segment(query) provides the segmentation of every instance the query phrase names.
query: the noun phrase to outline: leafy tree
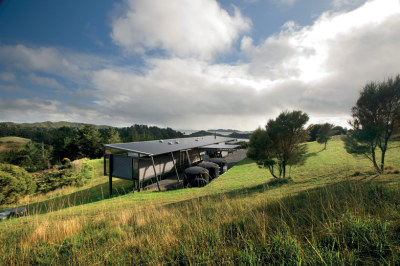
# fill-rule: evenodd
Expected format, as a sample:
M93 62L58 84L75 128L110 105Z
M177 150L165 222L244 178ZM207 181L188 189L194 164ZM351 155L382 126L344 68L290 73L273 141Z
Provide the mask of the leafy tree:
M79 157L83 158L81 157L97 158L102 156L102 143L100 134L98 130L92 125L85 125L83 128L79 129L77 135L74 139L79 149Z
M257 161L269 170L272 176L276 178L286 178L286 167L288 166L304 163L306 151L306 146L301 143L307 139L308 134L304 127L309 118L307 114L300 111L293 111L291 112L283 112L274 120L269 120L266 126L266 130L258 129L252 133L250 140L249 147L248 156ZM274 172L277 168L278 174Z
M336 135L346 135L347 131L347 129L340 126L335 126L333 129L335 133L333 134Z
M105 130L104 130L101 135L102 135L103 143L106 144L120 143L121 141L119 134L119 132L114 128L109 128Z
M36 188L36 186L31 176L27 171L20 167L8 164L0 164L0 204L8 204L17 202L18 200L27 195L34 192Z
M22 149L14 149L6 152L6 157L4 160L5 162L24 167L27 171L32 172L47 169L51 167L50 160L51 160L52 148L51 146L33 142L29 141L24 145Z
M309 134L309 138L308 141L316 141L317 139L317 137L318 133L322 126L322 124L312 124L308 126L307 130Z
M345 147L348 152L357 155L362 155L371 160L376 170L379 174L384 172L385 157L388 146L388 142L393 133L398 130L400 117L400 74L394 78L390 78L384 82L371 82L365 85L361 92L356 104L352 109L352 120L349 122L352 128L347 134L345 141ZM381 156L379 165L376 156L376 148L380 148Z
M333 131L334 125L327 123L326 123L322 125L318 131L317 138L317 142L321 144L324 144L324 150L326 149L327 143L335 133L334 129Z

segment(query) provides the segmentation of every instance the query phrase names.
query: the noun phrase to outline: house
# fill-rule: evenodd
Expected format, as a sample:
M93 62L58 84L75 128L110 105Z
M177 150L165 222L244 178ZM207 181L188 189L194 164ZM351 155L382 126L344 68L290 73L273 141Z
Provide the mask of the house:
M234 138L215 136L206 136L202 137L195 137L148 141L112 144L108 144L104 145L104 174L109 176L109 180L110 196L112 192L112 178L115 177L133 181L134 186L140 191L141 183L148 179L155 178L158 188L160 188L158 183L160 176L173 170L179 179L178 167L183 166L189 166L204 159L204 157L211 156L222 156L228 151L238 147L240 145L231 145L225 144L235 140Z

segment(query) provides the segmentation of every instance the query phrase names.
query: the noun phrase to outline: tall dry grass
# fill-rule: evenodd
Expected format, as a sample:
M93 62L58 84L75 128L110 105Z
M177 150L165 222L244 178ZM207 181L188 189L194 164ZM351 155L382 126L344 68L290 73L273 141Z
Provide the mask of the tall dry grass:
M234 198L224 195L200 198L165 206L147 205L109 211L108 205L103 207L108 210L97 214L68 216L60 213L54 213L51 218L39 214L30 218L16 219L0 232L0 260L1 264L129 264L283 264L395 264L400 260L400 242L398 236L400 229L400 187L388 187L371 183L344 182L338 184L310 190L282 198L270 197L264 192L258 197L246 197Z

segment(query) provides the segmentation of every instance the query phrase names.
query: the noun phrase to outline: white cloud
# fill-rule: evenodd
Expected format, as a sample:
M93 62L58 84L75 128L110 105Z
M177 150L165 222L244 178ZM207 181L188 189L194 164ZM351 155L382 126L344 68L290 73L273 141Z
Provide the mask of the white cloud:
M121 67L111 62L100 64L95 61L80 59L85 57L66 55L53 48L24 48L33 53L52 55L43 62L33 63L35 56L28 54L20 58L13 49L9 49L16 59L10 60L0 46L0 59L8 59L7 64L21 69L25 66L38 77L44 76L41 72L52 73L51 66L62 63L64 59L86 76L91 91L83 89L78 92L89 99L91 93L97 99L88 105L71 102L35 100L31 106L29 101L0 101L0 112L16 119L31 119L35 116L42 118L35 120L63 120L89 122L119 126L141 123L178 128L192 128L201 129L215 127L249 130L256 128L259 123L274 117L284 110L302 110L310 114L313 123L327 121L344 126L361 88L370 80L381 80L400 72L400 31L400 5L398 1L380 0L370 2L350 12L326 13L319 17L312 25L301 27L290 21L283 26L281 32L257 43L249 36L241 38L241 50L248 56L248 61L234 64L210 63L207 57L219 50L206 48L204 52L190 58L197 50L191 46L181 54L171 48L170 55L162 59L145 56L146 66L139 70L129 67ZM148 49L139 35L138 42L126 47ZM159 40L154 48L167 49L166 43L157 36L152 40ZM138 15L134 9L129 9L125 15ZM68 63L57 70L68 72ZM78 82L73 77L70 82ZM143 28L144 33L151 32Z
M275 0L276 2L286 5L290 6L295 5L293 4L297 1L295 0Z
M80 54L68 51L63 51L54 47L29 47L22 44L16 45L0 45L0 60L8 69L15 70L21 70L28 73L39 72L67 78L76 82L83 82L90 75L90 71L106 64L107 60L87 54Z
M400 8L400 3L396 0L379 0L370 2L359 8L350 12L337 14L325 13L311 26L300 28L288 23L279 34L269 37L260 45L254 46L247 40L242 45L242 49L249 55L251 62L250 70L256 75L261 75L270 79L280 79L295 78L305 82L311 82L323 79L338 70L330 69L327 64L331 55L331 49L338 47L337 40L345 36L350 36L353 34L366 29L375 30L382 30L382 24L393 16L399 16ZM369 44L367 43L358 43L361 47ZM340 49L347 49L341 45Z
M333 0L332 5L336 8L340 9L341 8L349 8L359 6L367 1L368 0Z
M65 87L59 83L56 79L52 78L38 76L34 74L31 74L26 77L29 81L30 81L42 86L50 88L59 89L65 89Z
M203 127L203 123L237 128L248 129L254 128L259 122L275 116L282 110L300 109L309 113L314 121L331 121L337 124L344 125L363 85L371 79L382 79L394 74L400 67L400 54L395 47L400 47L400 35L397 30L400 26L398 1L377 1L368 3L352 12L334 13L325 13L310 26L301 27L291 22L287 23L279 34L269 37L261 45L256 45L250 37L242 37L241 48L249 57L249 63L233 65L223 64L211 64L204 60L179 58L147 59L149 69L142 75L128 70L105 69L95 73L93 81L100 90L98 104L107 108L109 114L123 120L128 117L135 121L148 122L161 125L171 125L178 128Z
M157 49L165 50L170 55L182 57L195 57L205 59L211 59L219 53L224 53L230 50L233 42L238 39L240 34L250 29L251 21L243 16L237 8L233 6L233 14L229 14L226 10L222 9L215 0L177 0L173 1L151 0L144 1L136 0L127 0L122 13L115 17L112 23L112 31L111 36L114 42L130 52L141 53L148 50Z
M8 72L3 72L1 73L0 74L0 80L8 82L15 82L16 80L16 75L14 73Z

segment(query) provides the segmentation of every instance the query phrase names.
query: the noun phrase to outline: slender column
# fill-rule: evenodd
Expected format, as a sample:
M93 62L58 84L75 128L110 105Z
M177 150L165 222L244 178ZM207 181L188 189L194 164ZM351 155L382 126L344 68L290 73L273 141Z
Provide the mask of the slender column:
M189 166L191 166L192 165L188 151L189 150L186 150L187 160L188 158Z
M133 158L131 158L131 164L132 168L130 169L133 171L131 171L133 186L132 192L134 193L135 191L136 182L134 178L134 171L133 162Z
M160 188L158 178L156 171L155 165L154 161L153 156L150 156L152 160L153 168L157 184L158 189L160 192Z
M113 163L113 155L111 154L109 158L109 195L111 198L112 194L112 179L113 165L112 167Z
M176 166L174 157L173 152L171 152L172 160L174 165L175 171L178 179L178 183L180 180L177 168Z

